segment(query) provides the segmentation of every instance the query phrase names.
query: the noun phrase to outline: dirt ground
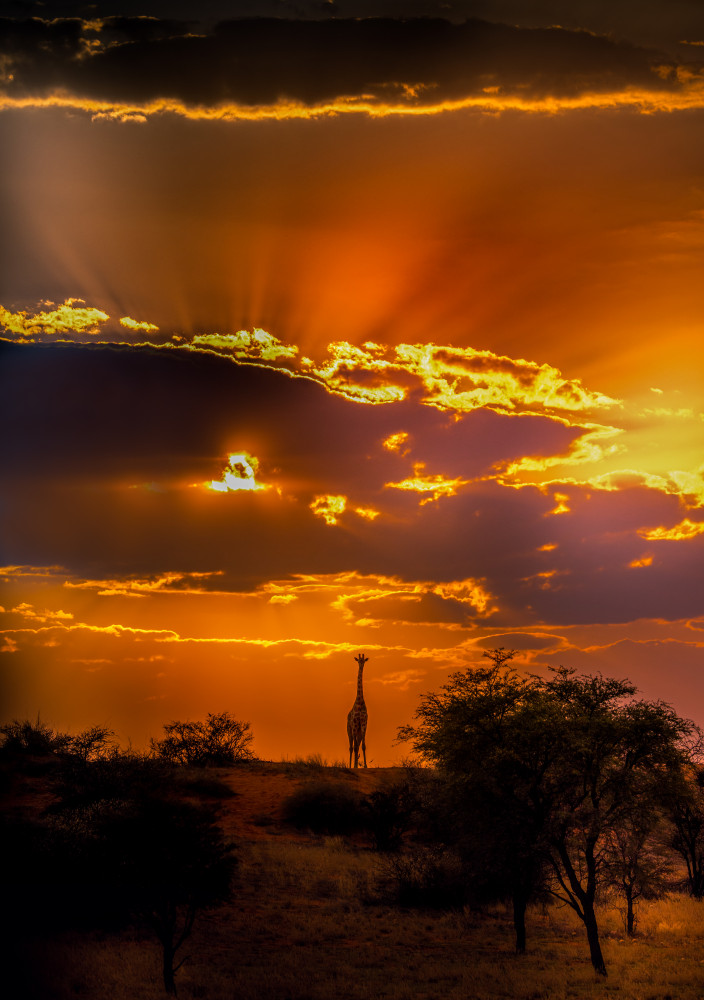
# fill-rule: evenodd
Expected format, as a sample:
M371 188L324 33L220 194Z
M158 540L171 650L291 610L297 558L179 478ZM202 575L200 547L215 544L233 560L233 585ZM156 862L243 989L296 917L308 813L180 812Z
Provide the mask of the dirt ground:
M218 769L212 773L231 788L236 796L220 801L217 817L227 838L237 841L256 841L278 839L285 830L286 839L305 841L310 839L309 835L297 832L289 826L283 827L282 814L284 802L302 783L319 780L348 781L364 795L368 795L385 784L398 779L403 773L403 768L374 768L350 770L328 768L319 772L315 769L281 770L284 765L263 762L233 769Z

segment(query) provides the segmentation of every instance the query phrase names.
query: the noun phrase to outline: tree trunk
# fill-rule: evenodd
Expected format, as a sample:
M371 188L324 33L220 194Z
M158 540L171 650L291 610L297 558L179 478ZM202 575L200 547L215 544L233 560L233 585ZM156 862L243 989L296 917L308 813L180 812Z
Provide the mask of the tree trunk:
M515 932L516 942L515 946L517 954L525 954L526 948L526 928L525 924L526 902L525 896L520 892L514 892L512 899L513 905L513 921Z
M176 995L176 989L173 966L174 956L174 951L170 943L162 940L163 952L163 978L165 991L169 994Z
M634 936L634 914L633 895L632 890L628 889L626 891L627 912L626 917L626 926L627 934L630 938Z
M592 903L584 906L584 914L583 918L585 925L589 944L591 961L595 971L599 975L606 976L607 972L600 945L598 927L597 922Z

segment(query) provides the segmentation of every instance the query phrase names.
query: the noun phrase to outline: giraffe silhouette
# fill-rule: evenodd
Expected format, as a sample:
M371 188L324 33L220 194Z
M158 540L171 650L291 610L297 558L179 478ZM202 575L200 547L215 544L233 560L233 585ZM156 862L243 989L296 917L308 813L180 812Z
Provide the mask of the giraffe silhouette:
M361 653L354 658L358 664L357 693L354 704L347 717L347 730L348 734L350 759L349 766L352 767L352 759L354 754L354 767L359 768L359 752L361 747L365 768L367 767L365 742L368 714L363 695L363 668L368 659Z

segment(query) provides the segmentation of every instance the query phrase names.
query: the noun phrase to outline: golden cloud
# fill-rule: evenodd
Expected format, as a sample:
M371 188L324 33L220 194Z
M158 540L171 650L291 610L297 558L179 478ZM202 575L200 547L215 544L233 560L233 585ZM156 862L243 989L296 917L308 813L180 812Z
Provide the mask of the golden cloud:
M298 101L281 99L273 104L251 105L223 102L214 106L194 104L171 98L163 98L134 103L86 98L60 91L46 96L24 96L0 95L0 110L58 108L88 114L93 120L111 120L121 122L142 122L149 118L171 115L186 119L225 122L287 120L308 120L352 114L375 118L398 117L426 117L472 110L489 113L516 112L553 115L559 113L592 109L609 110L629 109L644 114L690 110L704 107L704 83L701 74L680 67L677 74L678 89L667 91L634 86L608 92L595 91L572 96L523 96L519 93L502 93L499 88L488 87L481 93L452 100L448 99L430 103L410 103L415 94L402 86L398 88L398 99L366 96L341 97L311 105Z
M671 528L659 527L652 529L644 529L638 532L644 538L650 541L659 541L664 540L677 541L688 540L704 533L704 522L694 522L687 517L678 524Z
M569 505L569 495L561 492L554 492L553 499L555 503L555 507L546 513L549 515L558 515L570 512L571 509Z
M383 447L388 451L395 452L404 457L408 453L408 449L403 447L409 442L410 435L406 432L399 432L391 435L382 442Z
M271 596L268 603L275 604L287 605L298 600L298 595L289 593L278 593Z
M157 325L144 321L140 322L128 317L122 317L119 321L121 326L132 330L146 332L156 332L160 329Z
M364 507L357 507L353 509L356 514L364 519L372 521L380 516L380 512L374 508Z
M196 350L204 350L244 360L276 361L280 358L293 358L298 352L298 347L284 344L265 330L255 327L251 332L243 330L230 334L221 334L217 333L197 335L183 346Z
M625 446L620 443L614 443L611 439L624 433L621 428L603 425L585 424L583 432L571 445L566 454L543 456L526 456L502 466L497 466L500 481L506 485L540 485L546 481L536 474L560 467L601 462L605 459L625 450ZM569 427L570 421L560 418L553 418Z
M145 342L144 346L187 350L218 354L239 363L268 363L293 376L303 376L319 382L328 390L360 403L381 404L404 400L411 389L417 390L420 402L444 410L464 413L483 408L518 414L538 412L562 418L572 424L574 416L596 409L617 405L620 401L585 388L579 379L566 379L556 367L478 350L432 344L401 344L392 349L368 341L361 347L345 342L329 343L325 360L317 362L308 357L298 358L299 347L284 343L260 327L247 332L197 334L188 338L176 334L168 341ZM111 319L106 312L85 306L82 299L71 298L52 311L11 313L0 306L0 323L23 338L49 333L96 334L100 325ZM575 448L571 462L594 460L603 449L596 438L614 434L617 430L593 424ZM123 327L148 334L158 331L156 324L124 317L120 321ZM386 449L400 452L409 437L405 431L389 436L383 444Z
M63 586L69 589L92 590L98 591L98 596L142 597L155 593L169 593L182 594L186 593L213 594L217 591L203 589L196 584L198 580L210 579L222 575L222 571L196 572L177 572L173 571L146 578L97 579L65 580Z
M62 610L53 611L46 609L42 610L38 610L28 603L22 603L12 609L12 613L19 614L23 619L44 624L61 624L73 620L73 614Z
M588 483L598 489L609 491L621 490L630 487L641 486L679 497L688 508L696 508L704 504L704 481L701 468L695 472L688 472L680 470L671 471L666 475L659 475L652 473L645 473L632 469L619 469L587 480Z
M309 506L315 515L322 518L330 526L336 525L340 516L344 513L347 503L347 498L342 495L317 495Z
M109 318L108 314L100 310L86 306L84 300L76 298L68 298L59 307L50 302L42 303L45 307L56 306L52 309L46 309L31 314L27 311L11 312L0 305L0 324L8 331L25 340L29 340L46 335L64 335L72 333L91 334L98 332L100 325L106 322Z
M433 475L424 473L425 463L416 461L413 466L413 476L396 483L391 482L385 483L385 487L427 494L419 503L423 505L436 500L443 496L455 496L458 488L465 484L469 481L459 478L450 479L438 474Z
M653 557L650 555L646 555L636 559L632 560L629 564L629 568L644 568L653 565Z
M418 603L425 597L432 595L465 604L481 615L490 615L498 609L492 604L494 598L487 588L484 580L469 578L457 581L450 581L438 584L432 581L407 581L396 577L366 576L352 573L337 582L338 595L330 604L342 613L346 620L358 626L375 627L381 624L381 620L373 616L359 617L349 604L368 606L380 601L392 600L397 602ZM345 588L340 594L339 587Z

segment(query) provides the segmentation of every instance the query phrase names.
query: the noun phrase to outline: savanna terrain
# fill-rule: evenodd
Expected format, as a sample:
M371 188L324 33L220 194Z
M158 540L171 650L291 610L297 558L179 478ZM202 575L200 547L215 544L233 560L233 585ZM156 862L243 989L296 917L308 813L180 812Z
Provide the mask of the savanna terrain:
M389 860L361 833L348 837L316 835L284 822L284 804L295 790L322 778L349 784L366 795L397 780L402 769L385 768L351 771L314 764L250 762L237 767L207 769L207 781L184 782L182 795L208 801L238 859L232 898L221 906L198 913L176 981L181 1000L407 1000L500 1000L621 998L625 1000L700 1000L704 995L704 904L679 893L639 905L636 937L627 938L617 898L600 907L599 918L608 978L595 975L579 921L568 908L539 904L528 911L528 954L516 956L510 909L499 904L480 909L442 910L401 907L389 891ZM164 996L159 952L152 935L137 926L112 930L73 929L11 938L10 971L13 999L153 1000ZM14 814L39 814L52 800L46 783L29 775L13 782L7 809Z

